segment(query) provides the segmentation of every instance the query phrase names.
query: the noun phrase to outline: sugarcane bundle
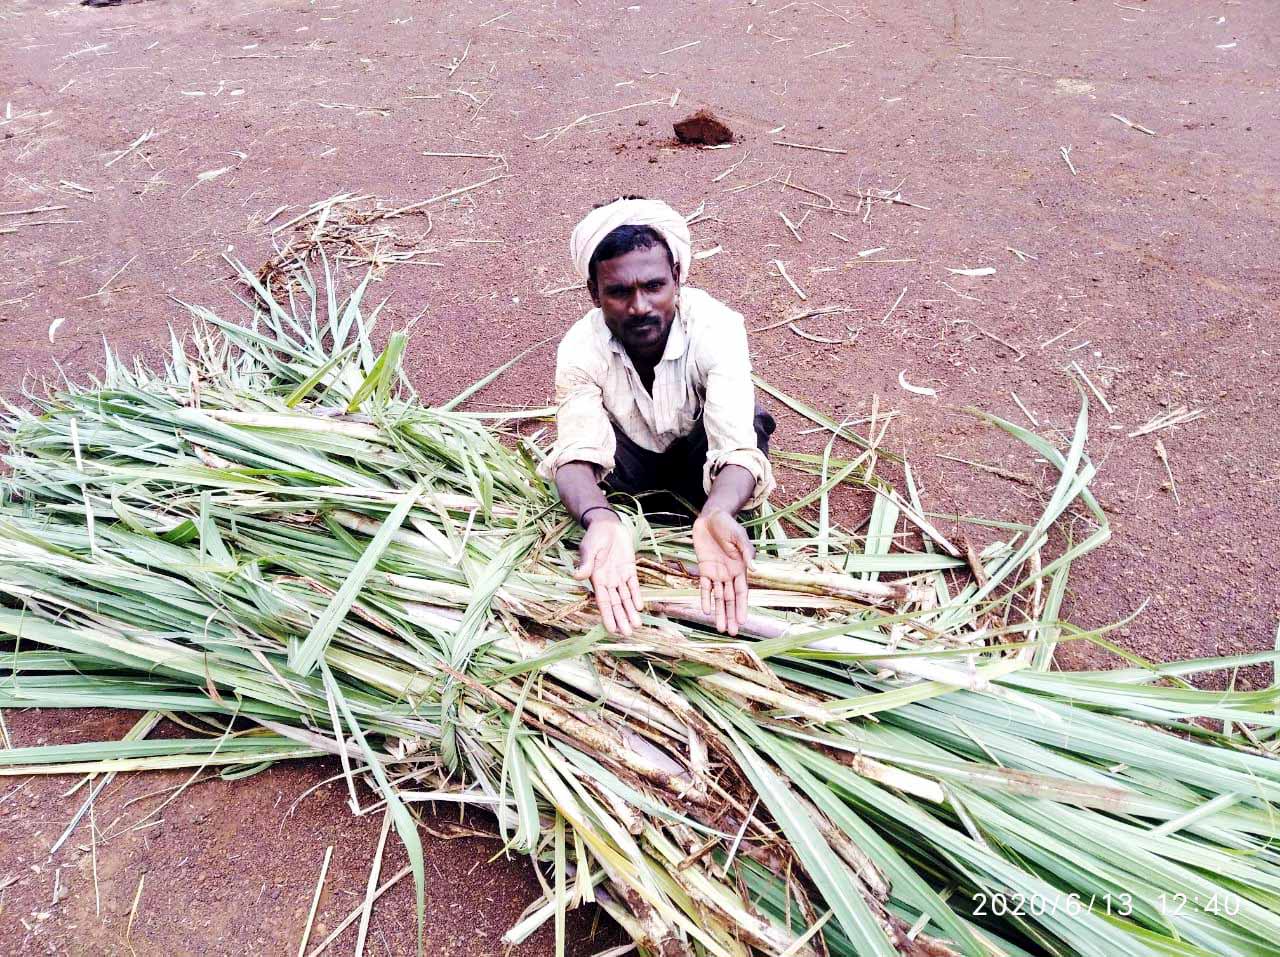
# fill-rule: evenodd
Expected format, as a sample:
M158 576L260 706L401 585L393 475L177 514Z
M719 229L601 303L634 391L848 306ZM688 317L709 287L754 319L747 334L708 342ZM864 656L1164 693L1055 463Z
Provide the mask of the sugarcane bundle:
M420 402L400 371L406 333L374 351L363 282L347 297L301 268L285 302L235 264L254 296L246 326L190 306L201 323L158 372L108 353L102 381L63 384L7 412L0 536L0 707L124 707L210 726L208 736L0 750L0 774L218 766L235 775L281 760L337 755L356 811L383 808L408 849L421 919L425 879L413 808L427 801L461 801L486 811L509 851L533 857L548 889L506 938L516 943L550 920L563 947L566 909L595 900L651 955L1280 955L1280 856L1271 845L1280 769L1269 750L1280 694L1196 691L1187 674L1269 660L1270 654L1080 674L1049 670L1055 641L1102 639L1058 620L1071 562L1108 538L1107 517L1090 493L1084 406L1067 448L988 416L1059 471L1042 516L979 553L957 549L931 524L910 480L902 495L877 473L877 441L851 459L796 454L789 460L819 476L815 490L750 521L759 546L749 620L736 639L715 633L699 608L689 532L631 513L647 612L634 635L608 636L573 571L578 530L535 471L539 441L509 428L522 416L460 411L469 392L435 409ZM841 484L875 495L865 532L853 535L829 520L828 493ZM1051 534L1067 521L1089 533L1046 561Z

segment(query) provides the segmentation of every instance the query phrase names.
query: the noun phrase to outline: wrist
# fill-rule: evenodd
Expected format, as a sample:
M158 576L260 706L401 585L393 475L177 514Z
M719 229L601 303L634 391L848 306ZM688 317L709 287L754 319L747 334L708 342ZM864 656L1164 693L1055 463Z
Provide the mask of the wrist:
M608 521L620 523L621 519L617 512L610 505L596 505L588 508L580 515L579 521L584 529L588 528L597 521Z

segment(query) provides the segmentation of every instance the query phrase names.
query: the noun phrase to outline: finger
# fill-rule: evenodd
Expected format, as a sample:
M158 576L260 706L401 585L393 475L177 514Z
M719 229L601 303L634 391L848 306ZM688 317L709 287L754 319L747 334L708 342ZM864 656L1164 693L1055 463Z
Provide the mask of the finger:
M633 629L640 627L641 622L639 614L636 608L631 582L624 582L617 590L622 610L619 616L620 623L624 615L627 624ZM629 629L626 634L631 634Z
M619 632L623 635L629 637L633 633L634 625L638 625L638 619L633 623L631 619L633 612L628 608L629 598L624 585L621 589L617 586L613 586L609 591L613 614Z
M748 586L745 574L736 577L734 584L738 622L739 626L745 624L749 607L748 603L749 593Z
M711 580L704 575L700 578L701 601L702 610L704 614L710 615L713 609L712 602L712 589Z
M609 633L615 635L619 633L619 627L614 612L612 600L607 588L596 588L596 599L602 622Z
M615 625L614 634L630 635L632 630L630 621L625 609L624 601L619 592L619 586L614 580L601 581L597 588L597 593L603 597L602 601L607 603L611 617Z
M724 585L724 609L727 634L732 637L736 636L739 622L736 606L736 597L733 582Z
M591 578L597 562L597 552L594 551L580 555L580 564L573 574L574 579L581 581Z
M724 584L720 581L715 581L713 587L713 604L715 616L716 629L723 633L726 629L726 619L724 599Z
M637 577L633 574L628 582L633 604L637 612L644 611L644 605Z
M617 634L630 638L633 630L631 626L631 619L627 612L626 602L615 590L612 597L613 605L613 621L618 627Z

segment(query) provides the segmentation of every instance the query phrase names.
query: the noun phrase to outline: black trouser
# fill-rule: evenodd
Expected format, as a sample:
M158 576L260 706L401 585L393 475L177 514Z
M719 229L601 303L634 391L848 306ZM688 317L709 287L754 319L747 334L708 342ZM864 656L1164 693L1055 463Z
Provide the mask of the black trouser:
M703 421L700 416L692 432L678 439L665 451L657 452L641 447L614 424L616 443L614 471L605 479L605 491L625 493L639 497L646 514L669 513L684 517L691 516L690 508L680 501L685 500L695 511L703 505L707 497L703 487L703 474L708 451L708 439ZM754 418L757 447L768 455L770 437L776 429L776 422L770 413L757 405Z

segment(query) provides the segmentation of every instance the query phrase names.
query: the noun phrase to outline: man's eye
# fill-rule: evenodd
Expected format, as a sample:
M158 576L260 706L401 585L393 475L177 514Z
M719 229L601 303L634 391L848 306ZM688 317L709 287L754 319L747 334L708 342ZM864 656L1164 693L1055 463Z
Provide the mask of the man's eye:
M646 289L651 292L657 292L663 288L664 284L661 280L655 280L646 284Z

